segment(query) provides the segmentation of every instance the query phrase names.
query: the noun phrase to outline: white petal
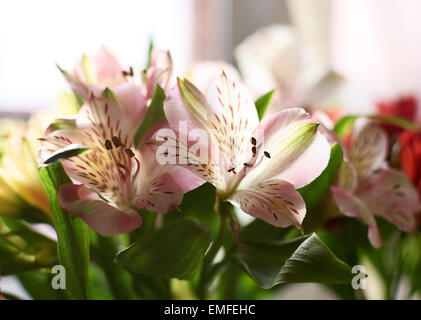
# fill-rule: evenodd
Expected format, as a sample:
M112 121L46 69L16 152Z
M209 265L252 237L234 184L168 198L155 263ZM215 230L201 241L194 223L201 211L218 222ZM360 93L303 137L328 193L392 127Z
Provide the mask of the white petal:
M367 207L359 198L355 196L351 193L342 189L335 187L331 187L332 194L335 202L339 209L343 214L347 216L361 219L368 227L368 237L372 245L377 248L381 247L382 243L375 218Z
M373 214L380 216L392 223L396 225L399 229L408 232L416 231L416 222L415 215L421 208L419 197L417 191L404 174L392 169L379 169L361 183L356 192L365 203Z
M233 196L229 198L230 202L239 207L245 212L257 218L259 218L275 226L282 227L293 225L300 229L301 225L306 213L305 203L300 194L296 191L294 186L286 181L275 179L259 182L246 189L241 189L236 191Z
M387 151L388 143L386 133L376 125L365 120L360 119L356 121L351 137L349 159L357 171L359 179L362 179L369 176L372 172L382 166L385 160Z

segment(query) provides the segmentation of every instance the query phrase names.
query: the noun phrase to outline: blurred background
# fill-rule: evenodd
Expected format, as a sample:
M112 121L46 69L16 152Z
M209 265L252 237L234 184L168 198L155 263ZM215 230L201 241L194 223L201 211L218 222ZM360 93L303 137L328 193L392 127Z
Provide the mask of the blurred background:
M194 61L209 60L224 60L235 65L234 50L246 37L264 27L274 24L287 24L295 27L299 38L313 54L319 63L328 65L345 79L344 85L330 99L350 113L373 113L377 101L390 99L409 94L421 99L421 41L421 18L421 1L413 0L195 0L156 0L152 1L128 0L111 1L107 0L81 0L65 1L43 0L1 0L0 5L0 118L9 117L26 119L31 112L51 107L55 104L60 93L69 88L55 65L71 70L83 53L92 54L103 44L125 65L146 66L148 42L152 39L157 47L170 50L173 58L175 73L181 75ZM331 294L314 285L295 285L278 298L336 298ZM2 281L2 288L8 288L24 297L28 297L12 277L5 277Z
M180 74L194 61L206 59L223 60L235 64L233 49L249 35L260 28L273 24L292 24L297 28L299 36L315 53L319 61L326 61L347 80L345 85L336 95L335 100L351 112L370 112L374 101L406 94L421 95L421 59L419 55L421 32L421 20L417 18L421 8L421 1L413 0L292 0L262 0L258 2L251 0L164 0L146 1L122 0L118 1L100 0L83 1L25 0L2 0L0 4L0 111L2 115L32 111L52 106L55 102L59 93L68 87L56 67L56 62L66 69L71 69L83 53L92 54L102 45L106 45L125 65L145 66L149 40L153 38L156 46L171 50L176 72Z

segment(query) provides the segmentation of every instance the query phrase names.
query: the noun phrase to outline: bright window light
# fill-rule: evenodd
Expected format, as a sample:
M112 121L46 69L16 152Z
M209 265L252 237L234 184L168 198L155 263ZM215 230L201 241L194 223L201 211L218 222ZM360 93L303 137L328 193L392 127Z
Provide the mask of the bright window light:
M125 64L141 67L146 63L149 40L153 38L156 46L171 50L175 66L175 71L182 71L191 60L192 25L193 4L191 0L175 1L171 0L137 1L123 0L115 1L93 0L88 1L84 0L62 1L46 0L34 1L28 0L0 1L0 111L31 111L52 106L55 102L59 93L68 87L56 67L56 62L66 69L71 69L83 53L92 54L103 44L109 49Z

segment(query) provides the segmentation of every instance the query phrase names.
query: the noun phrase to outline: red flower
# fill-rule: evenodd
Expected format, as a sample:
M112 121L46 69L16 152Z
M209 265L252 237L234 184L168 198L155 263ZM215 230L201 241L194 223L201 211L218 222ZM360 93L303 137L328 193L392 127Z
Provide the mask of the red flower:
M405 131L399 135L399 140L402 146L399 157L400 157L400 162L403 170L416 187L421 196L421 132Z
M399 117L411 121L415 121L417 113L417 100L414 96L410 95L405 95L407 96L402 96L395 100L387 101L381 101L377 103L377 112L382 115L388 116ZM385 124L381 126L391 135L397 133L399 133L403 130L393 125Z

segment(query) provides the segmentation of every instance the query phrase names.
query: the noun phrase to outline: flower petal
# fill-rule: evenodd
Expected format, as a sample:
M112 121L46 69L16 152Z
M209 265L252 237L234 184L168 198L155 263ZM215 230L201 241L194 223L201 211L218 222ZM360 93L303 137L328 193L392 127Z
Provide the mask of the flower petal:
M221 123L228 127L232 124L240 131L243 130L256 128L259 122L257 111L253 100L248 91L241 82L235 82L231 79L228 78L224 71L216 79L209 89L207 97L208 104L218 118Z
M280 25L272 25L261 29L246 38L240 45L236 47L234 53L241 72L245 80L249 87L253 88L257 96L265 93L277 87L281 87L290 92L292 86L297 82L297 78L302 75L302 54L300 51L298 38L293 27Z
M118 85L127 81L123 74L123 70L120 64L114 55L105 47L101 47L97 52L94 58L95 65L97 77L97 84L102 87L108 87L112 88Z
M404 174L395 170L386 168L377 170L369 177L361 183L356 192L356 193L364 202L372 213L385 219L394 224L401 230L408 232L412 232L416 230L416 222L415 215L421 208L419 197L417 191Z
M402 169L412 182L416 185L421 182L421 133L417 132L405 131L399 135L399 141L402 147L399 156L400 162ZM421 194L421 187L418 192Z
M148 99L152 98L155 88L157 84L161 86L164 90L169 86L171 79L172 75L173 67L172 59L169 51L160 50L153 47L150 58L150 65L146 71L146 77L147 95L146 93Z
M382 166L385 160L387 152L388 144L386 133L376 125L366 120L358 119L355 123L351 138L350 146L349 159L357 171L359 179L363 179L369 176L372 172Z
M90 150L63 161L63 165L70 177L101 194L104 198L118 202L124 201L129 197L130 183L127 179L127 173L134 174L139 166L135 157L131 157L127 151L131 151L133 144L133 132L129 131L131 127L118 102L113 99L98 98L92 97L89 104L85 104L81 109L76 120L77 126L75 130L48 130L49 134L42 140L40 159L45 160L53 153L73 143L85 146Z
M339 172L338 179L338 186L343 189L348 191L353 192L357 186L358 180L357 174L356 170L349 160L344 156L344 158Z
M140 227L142 220L140 216L133 210L129 208L124 208L124 211L112 206L101 200L97 194L91 191L83 185L66 184L61 186L59 190L58 201L63 208L71 213L73 218L81 217L92 229L105 236L130 232Z
M170 89L167 98L164 103L164 108L165 114L171 128L176 131L179 131L180 123L187 122L187 131L189 132L195 129L210 129L207 120L208 107L204 96L196 87L186 80L178 79L177 85Z
M315 137L311 143L296 157L291 164L276 177L288 181L294 185L298 189L310 183L320 175L326 167L329 161L330 155L330 147L325 137L319 132L317 132Z
M132 201L132 204L140 208L145 207L150 211L158 213L165 213L176 208L181 203L184 193L176 182L171 174L167 173L163 173L163 174L152 180L143 186L141 194Z
M195 189L204 183L206 181L202 179L185 168L177 166L171 166L174 168L171 172L171 174L173 178L176 182L178 186L182 189L183 193L185 193L194 189Z
M193 83L202 92L206 94L216 78L224 71L230 79L236 82L241 81L241 77L235 67L231 65L224 61L201 61L191 65L186 72L186 78Z
M358 198L349 192L339 188L332 186L331 189L334 200L340 212L347 216L361 219L364 223L368 225L368 237L372 245L377 248L381 247L382 243L375 218L371 213L365 204Z
M210 87L207 98L209 107L208 114L208 121L211 127L212 143L216 144L212 151L212 159L218 166L221 170L221 174L228 183L232 178L232 172L240 172L244 167L244 163L249 163L253 156L251 138L259 123L256 107L250 95L246 89L241 83L233 81L223 72Z
M96 84L88 84L88 83L81 80L79 78L64 70L59 67L59 69L70 86L73 90L83 98L87 101L89 99L91 95L93 95L97 97L100 97L104 89L105 88L103 88Z
M254 170L250 172L245 181L265 180L273 177L290 182L297 188L303 187L319 176L326 167L328 163L330 155L330 147L328 142L324 136L318 131L318 124L313 122L308 116L308 114L302 109L295 108L282 111L267 117L262 120L259 127L264 133L264 143L260 151L261 155L265 151L269 153L270 159L265 158ZM263 140L258 134L258 144Z
M185 168L198 178L190 177L186 179L193 183L190 187L184 186L179 186L184 190L189 189L195 185L200 185L203 181L207 181L218 187L222 182L218 174L218 169L209 158L210 151L208 150L209 146L204 144L209 140L207 135L198 141L182 141L179 135L172 130L168 128L165 121L161 121L149 130L144 136L139 146L142 155L149 155L151 150L154 156L145 162L151 163L150 167L154 170L154 168L165 168L165 171L173 173L178 167ZM208 151L206 155L202 153L202 148L195 149L195 145L201 147L203 143L204 148ZM168 169L169 166L173 169Z
M129 122L130 126L129 130L132 132L135 132L143 120L147 110L147 102L146 98L142 92L142 88L135 84L127 82L113 88L113 92L117 95L121 108Z
M236 191L233 196L228 199L230 202L239 207L245 212L257 218L259 218L275 226L282 227L293 225L301 230L301 225L306 213L306 209L304 201L293 185L286 181L275 179L260 182L245 189L241 189Z

